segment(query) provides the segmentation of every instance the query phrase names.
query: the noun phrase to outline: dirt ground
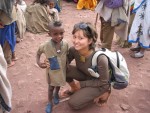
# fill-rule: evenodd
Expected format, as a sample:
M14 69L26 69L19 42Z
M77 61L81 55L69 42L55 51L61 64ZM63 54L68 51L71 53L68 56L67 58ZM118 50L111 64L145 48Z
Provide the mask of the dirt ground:
M16 52L18 59L13 67L8 68L8 77L11 83L13 92L12 101L12 113L45 113L45 107L47 103L47 84L45 78L45 71L37 66L35 60L36 51L41 43L49 38L47 34L39 35L41 34L34 34L26 32L25 36L22 42L18 43L16 46ZM131 76L130 77L130 82L129 86L125 89L121 90L116 90L112 89L112 93L110 97L106 106L104 107L99 107L93 104L81 110L75 111L68 106L67 101L62 102L53 108L53 113L149 113L150 111L150 87L149 89L150 84L149 79L150 81L150 62L149 64L150 58L150 52L146 51L144 58L138 59L134 59L130 57L130 53L129 48L121 48L113 43L113 50L117 50L122 53L125 57L128 65ZM74 24L80 21L88 21L94 23L96 15L94 11L86 10L76 10L76 4L72 2L73 3L68 3L64 1L62 3L62 11L60 14L60 18L63 22L65 26L65 38L71 46L71 39L72 37L71 32ZM31 3L31 0L25 0L27 4ZM99 32L100 21L97 26ZM68 87L67 84L64 89ZM99 44L99 38L98 41Z

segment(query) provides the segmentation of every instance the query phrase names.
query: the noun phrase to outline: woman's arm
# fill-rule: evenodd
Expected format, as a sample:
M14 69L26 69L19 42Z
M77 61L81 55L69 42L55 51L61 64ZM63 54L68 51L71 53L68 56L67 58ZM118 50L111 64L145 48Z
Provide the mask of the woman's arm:
M102 55L98 57L98 66L97 64L98 68L98 72L100 76L99 78L94 78L94 76L92 80L82 81L80 82L80 86L83 87L97 87L107 85L109 84L109 77L110 79L109 74L109 66L107 57L104 55Z

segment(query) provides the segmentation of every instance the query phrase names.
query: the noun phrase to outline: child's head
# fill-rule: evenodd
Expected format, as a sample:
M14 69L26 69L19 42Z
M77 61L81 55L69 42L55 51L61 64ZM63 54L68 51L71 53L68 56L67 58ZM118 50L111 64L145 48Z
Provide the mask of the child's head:
M55 1L53 0L34 0L33 4L34 3L39 3L43 5L45 4L50 6L50 7L54 7ZM52 5L50 5L50 4L51 4Z
M82 37L83 39L84 37L88 39L89 44L87 44L89 47L89 49L94 49L95 48L95 44L97 40L98 35L95 28L91 23L87 22L82 22L75 24L72 32L72 33L74 36L75 37L79 37L79 42L82 43ZM82 45L84 44L80 44Z
M49 36L51 36L53 41L57 43L60 43L62 40L64 36L64 31L65 33L64 28L61 21L53 21L55 22L50 22L49 25L49 34L48 32Z
M49 0L49 5L50 9L54 8L55 4L55 1L53 0Z

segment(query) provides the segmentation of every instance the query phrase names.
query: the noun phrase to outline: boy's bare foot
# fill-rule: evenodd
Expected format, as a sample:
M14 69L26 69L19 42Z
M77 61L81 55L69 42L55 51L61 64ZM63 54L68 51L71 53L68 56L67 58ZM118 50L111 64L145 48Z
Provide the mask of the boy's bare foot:
M15 64L15 62L13 60L11 63L7 65L8 68L14 66Z

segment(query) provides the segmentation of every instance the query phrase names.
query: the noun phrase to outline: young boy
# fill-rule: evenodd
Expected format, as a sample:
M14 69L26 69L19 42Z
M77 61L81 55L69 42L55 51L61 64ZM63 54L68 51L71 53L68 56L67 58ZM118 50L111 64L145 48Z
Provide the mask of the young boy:
M45 42L46 43L41 44L37 52L36 59L38 65L42 68L46 68L46 73L48 85L48 96L49 102L47 105L46 109L46 113L51 113L52 111L52 104L54 102L54 104L58 104L59 102L59 95L58 95L60 87L61 86L65 85L66 81L66 61L67 57L68 45L63 39L64 35L64 29L61 22L59 21L54 21L49 24L49 32L50 40ZM40 63L40 57L42 53L44 53L46 57L49 61L49 62ZM54 95L54 99L53 97L53 93ZM52 97L53 99L53 102L52 101Z

